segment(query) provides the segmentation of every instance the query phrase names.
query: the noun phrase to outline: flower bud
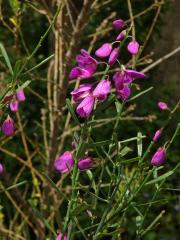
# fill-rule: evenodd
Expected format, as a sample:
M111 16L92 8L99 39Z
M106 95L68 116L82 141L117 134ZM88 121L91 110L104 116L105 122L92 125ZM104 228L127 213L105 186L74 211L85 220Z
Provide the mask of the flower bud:
M9 102L13 99L13 95L8 95L4 98L3 103L5 104Z
M156 131L153 137L153 141L156 142L160 137L162 133L162 129L160 129Z
M81 170L86 170L92 167L92 159L89 157L85 157L87 158L80 159L78 162L78 168Z
M158 149L153 156L151 160L151 164L154 166L159 166L164 164L165 160L166 153L164 148L162 147L158 148Z
M23 89L19 89L16 93L16 96L19 102L20 101L21 103L21 101L25 101L26 99L25 94Z
M71 152L67 151L65 152L57 158L54 162L54 168L59 172L63 173L70 172L73 166L74 162L73 157Z
M126 30L125 30L121 32L120 32L118 36L116 37L116 41L122 41L126 35Z
M108 62L111 67L116 61L119 55L119 48L114 48L116 49L113 49L109 57L109 61Z
M165 110L169 109L166 103L164 102L158 102L158 106L161 110Z
M19 103L17 100L13 100L10 104L10 108L12 112L17 112L18 111Z
M77 107L76 111L79 116L83 118L86 118L90 116L94 106L94 98L91 94L90 96L88 96L82 100L82 101Z
M132 41L128 44L128 48L127 46L129 52L133 55L136 55L138 53L139 47L139 43L136 41Z
M121 19L116 19L118 20L114 20L112 24L114 28L119 30L123 28L125 26L125 22Z
M109 43L104 43L100 48L96 50L95 55L101 58L104 58L109 56L112 50L112 45Z
M4 135L8 136L12 136L14 133L14 122L12 118L8 115L5 121L3 122L2 127L2 131L4 134Z
M107 99L108 94L110 91L110 81L108 80L101 80L97 85L93 92L93 96L97 98L98 100L103 101Z
M4 168L2 164L0 162L0 175L4 172Z

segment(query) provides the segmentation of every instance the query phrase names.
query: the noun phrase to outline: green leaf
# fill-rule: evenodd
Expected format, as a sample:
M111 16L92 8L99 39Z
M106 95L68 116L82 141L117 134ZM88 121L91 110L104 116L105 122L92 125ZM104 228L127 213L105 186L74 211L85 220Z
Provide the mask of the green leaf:
M0 49L4 58L7 65L11 74L12 75L13 75L13 71L9 58L5 49L2 43L0 43Z
M122 109L122 104L118 101L116 101L115 104L117 113L120 113Z
M38 68L42 65L44 64L54 57L54 54L51 55L43 60L42 61L32 68L26 71L24 74L28 73Z
M16 92L21 89L23 89L27 87L31 82L32 81L28 80L26 81L16 89Z
M23 181L21 182L20 182L9 187L4 190L8 191L12 189L16 188L23 185L27 183L27 181Z
M93 175L91 170L87 170L86 173L87 174L89 178L91 183L92 183L92 186L95 192L97 191L96 187L96 183L95 183Z
M123 164L121 163L125 164L129 164L130 163L139 161L140 158L138 157L133 158L125 160L121 160L120 158L120 163Z
M112 140L103 140L105 141L95 142L91 144L88 144L89 147L92 147L97 146L95 147L99 146L108 145L112 143Z
M129 102L141 96L142 95L143 95L148 92L152 90L154 87L149 87L149 88L143 91L142 91L136 95L130 98L127 102Z
M80 141L77 148L76 154L76 158L78 159L82 157L83 157L84 154L87 147L87 144L82 140L80 140Z
M137 146L138 156L141 157L142 155L142 133L140 132L138 132L137 137Z
M68 99L66 99L66 104L68 109L71 114L71 115L78 126L79 125L81 128L81 125L75 113L70 100Z
M155 183L163 180L167 180L165 179L167 178L173 174L174 174L176 170L180 165L180 163L178 164L177 165L173 170L171 170L164 174L158 177L157 178L150 181L145 184L146 185L154 184Z
M132 149L126 146L120 151L121 158L123 156L124 156L130 152L132 152Z
M9 3L11 7L13 12L15 13L13 14L17 14L20 9L20 4L19 0L9 0Z

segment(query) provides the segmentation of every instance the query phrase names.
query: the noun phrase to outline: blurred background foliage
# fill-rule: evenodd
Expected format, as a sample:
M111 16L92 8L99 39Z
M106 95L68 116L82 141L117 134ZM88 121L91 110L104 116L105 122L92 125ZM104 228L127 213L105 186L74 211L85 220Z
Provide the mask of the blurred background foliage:
M13 65L17 59L23 59L28 53L32 51L42 34L47 28L49 24L46 16L36 10L41 8L41 1L0 0L0 5L0 41L4 44ZM142 90L154 85L154 89L142 97L135 100L134 105L129 107L134 110L128 114L129 120L122 121L118 130L120 134L119 139L125 139L129 137L136 136L137 132L141 131L143 135L147 135L148 140L151 138L155 130L160 128L167 117L167 112L160 113L157 107L157 101L160 100L167 102L170 107L175 105L177 98L173 91L177 86L171 84L171 79L165 84L156 76L158 72L158 65L155 70L148 72L147 79L139 83ZM39 140L42 139L42 132L38 122L41 121L41 109L45 107L42 100L46 95L46 87L44 83L47 75L48 62L28 76L32 81L31 87L26 89L27 101L21 105L21 114L26 126L27 135L34 138L40 149L44 146ZM179 229L180 219L180 194L176 191L163 190L158 199L168 199L171 203L163 203L155 205L152 212L149 215L149 221L155 217L157 213L164 209L166 213L163 217L160 224L155 230L148 233L144 238L146 240L178 240L180 235ZM109 15L114 16L108 20L107 29L111 24L112 19L116 18L129 19L129 14L126 1L122 0L114 0L98 9L92 15L81 40L81 48L88 49L91 34L95 32L97 28ZM163 30L167 24L166 14L170 12L173 16L172 8L176 1L167 0L163 2L161 12L156 23L151 37L145 50L145 54L151 52L155 52ZM144 42L155 15L156 7L153 8L140 17L135 19L136 31L137 40L142 44ZM31 68L41 60L50 55L52 48L52 35L48 36L28 67ZM7 225L13 217L13 213L12 206L5 195L1 193L0 206L0 222L3 217ZM180 150L179 139L173 143L172 150L167 157L167 162L165 170L173 168L180 159ZM13 173L11 177L15 178L19 170L19 165L14 161L9 159L8 155L0 153L0 159L5 166L6 172ZM149 0L133 0L132 5L134 16L148 8L157 1ZM117 34L113 29L106 34L102 32L98 40L93 47L92 52L104 42L108 41L112 42ZM15 151L23 157L24 149L20 143L20 136L16 135L10 143L5 144L10 150ZM163 144L172 134L175 129L178 117L177 114L168 126L158 144L159 145ZM134 220L134 212L125 221L126 228L123 239L133 239L134 229L132 223ZM104 126L103 133L101 128L96 128L93 132L96 139L106 139L112 130L111 124ZM0 57L0 90L7 84L8 80L2 57ZM179 172L173 175L166 183L165 188L179 188ZM114 108L111 107L99 114L98 119L114 115ZM44 161L37 156L33 161L36 168L43 169ZM153 189L148 189L141 197L141 202L145 202L153 193ZM21 176L21 180L28 180L30 177L26 170ZM126 62L130 59L125 52L122 52L122 59ZM81 1L75 0L74 3L81 7ZM36 196L28 196L32 201L36 201ZM131 116L135 116L141 120L131 120ZM66 144L72 140L69 137ZM146 146L146 139L144 142L144 149ZM169 29L169 34L171 34L172 29ZM159 58L160 56L156 56L155 60ZM28 192L31 193L29 185ZM137 68L142 69L142 65ZM132 145L132 150L136 147ZM167 53L165 48L164 55ZM172 57L169 61L173 61ZM72 84L69 88L71 90ZM152 59L154 60L153 54Z

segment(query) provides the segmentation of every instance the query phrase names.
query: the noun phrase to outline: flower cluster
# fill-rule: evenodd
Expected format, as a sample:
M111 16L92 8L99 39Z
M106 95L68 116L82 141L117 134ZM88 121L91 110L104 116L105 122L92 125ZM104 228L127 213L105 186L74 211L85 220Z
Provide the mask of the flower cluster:
M5 97L3 103L8 103L11 111L13 112L17 112L19 107L19 102L22 102L26 100L25 94L23 89L19 89L16 93L16 96L10 95ZM14 133L15 129L14 124L14 120L8 115L7 117L2 124L1 130L5 136L12 136Z
M72 153L70 151L66 151L61 155L54 161L54 167L56 170L57 171L61 173L66 173L71 171L74 165L74 161ZM88 169L92 167L92 159L89 157L87 156L78 160L78 169L80 170L84 170Z
M78 88L71 92L72 97L74 101L77 105L76 111L79 116L83 118L88 118L91 114L96 100L101 101L105 101L110 91L111 84L109 80L105 79L101 79L99 83L95 87L93 84L87 83L81 84ZM126 38L127 33L125 29L126 25L122 19L114 20L112 24L114 28L121 31L116 38L116 41L112 43L104 43L95 51L95 55L101 59L108 58L107 66L108 68L114 65L118 58L120 53L121 45L122 41ZM113 77L114 84L117 94L118 98L124 101L128 99L131 93L130 85L134 79L140 78L144 78L146 74L139 72L132 69L126 69L122 64L120 67L120 71L116 72ZM91 78L94 74L98 66L101 62L99 62L86 51L81 48L80 54L76 56L77 67L72 68L69 75L70 80L77 78L82 79ZM127 44L127 49L132 55L136 55L139 50L139 45L137 41L132 41ZM113 47L115 43L120 45L116 47Z

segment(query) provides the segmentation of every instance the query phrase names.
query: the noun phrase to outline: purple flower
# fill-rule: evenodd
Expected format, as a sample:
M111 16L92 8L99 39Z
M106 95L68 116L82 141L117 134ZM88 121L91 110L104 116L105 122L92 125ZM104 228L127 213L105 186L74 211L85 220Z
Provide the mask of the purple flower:
M64 235L63 239L62 238L62 233L59 233L56 239L56 240L67 240L67 235Z
M119 30L123 28L125 26L125 22L121 19L116 19L118 20L114 20L112 24L114 28Z
M72 97L74 102L78 102L77 103L81 101L83 99L91 94L92 86L92 84L82 84L79 86L80 87L76 89L71 92Z
M4 168L2 164L0 162L0 173L1 175L4 171Z
M156 131L153 137L153 141L156 142L160 137L162 133L162 129L160 129Z
M94 98L91 94L90 96L88 96L81 101L81 102L77 107L76 111L79 116L83 118L86 118L90 116L94 106Z
M138 53L139 47L139 43L136 41L132 41L128 44L128 48L127 46L129 52L133 55L136 55Z
M54 162L54 168L59 172L63 173L70 172L73 166L74 162L73 157L71 152L67 151L65 152L57 158Z
M17 112L18 111L19 103L17 100L13 100L10 104L10 108L12 112Z
M123 88L118 90L116 89L117 90L117 94L119 98L120 98L124 101L126 101L129 97L131 93L130 87L128 85L124 85Z
M103 101L107 99L108 94L110 91L110 81L108 80L101 80L97 85L93 92L93 96L97 98L98 100Z
M119 55L119 48L114 48L116 49L113 49L109 57L109 61L108 62L111 67L116 61Z
M2 131L4 134L4 135L8 136L12 136L14 133L14 122L12 118L8 115L5 121L3 122L2 127Z
M79 51L82 53L76 56L76 60L78 64L78 66L71 69L69 76L70 79L80 78L84 79L92 77L92 76L95 72L97 68L98 63L93 57L92 58L88 52L82 49Z
M25 101L26 99L25 94L23 89L19 89L16 93L16 96L19 102L20 101L21 103L21 101Z
M126 30L125 30L121 32L120 32L118 36L116 37L116 41L122 41L126 35Z
M126 69L122 70L118 72L117 72L113 75L113 79L116 83L117 80L119 82L128 84L132 82L134 79L139 78L144 78L145 76L145 74L134 70L129 69Z
M129 69L125 69L125 72L128 76L132 78L132 80L139 78L145 78L145 74L141 72L139 72L135 70Z
M166 103L164 102L158 102L158 106L161 110L165 110L169 109Z
M151 164L154 166L159 166L164 164L165 160L166 153L164 148L162 147L158 148L158 149L153 156L151 160Z
M100 48L96 50L95 55L101 58L104 58L109 56L112 50L112 45L109 43L104 43Z
M131 91L130 90L129 85L134 79L139 78L144 78L145 76L145 74L141 72L136 71L131 69L122 69L121 71L117 72L113 75L113 79L115 83L115 87L118 95L120 99L121 98L124 101L128 99L130 95Z
M87 158L83 158L78 161L78 168L81 170L86 170L92 167L92 159L89 157L85 157Z

